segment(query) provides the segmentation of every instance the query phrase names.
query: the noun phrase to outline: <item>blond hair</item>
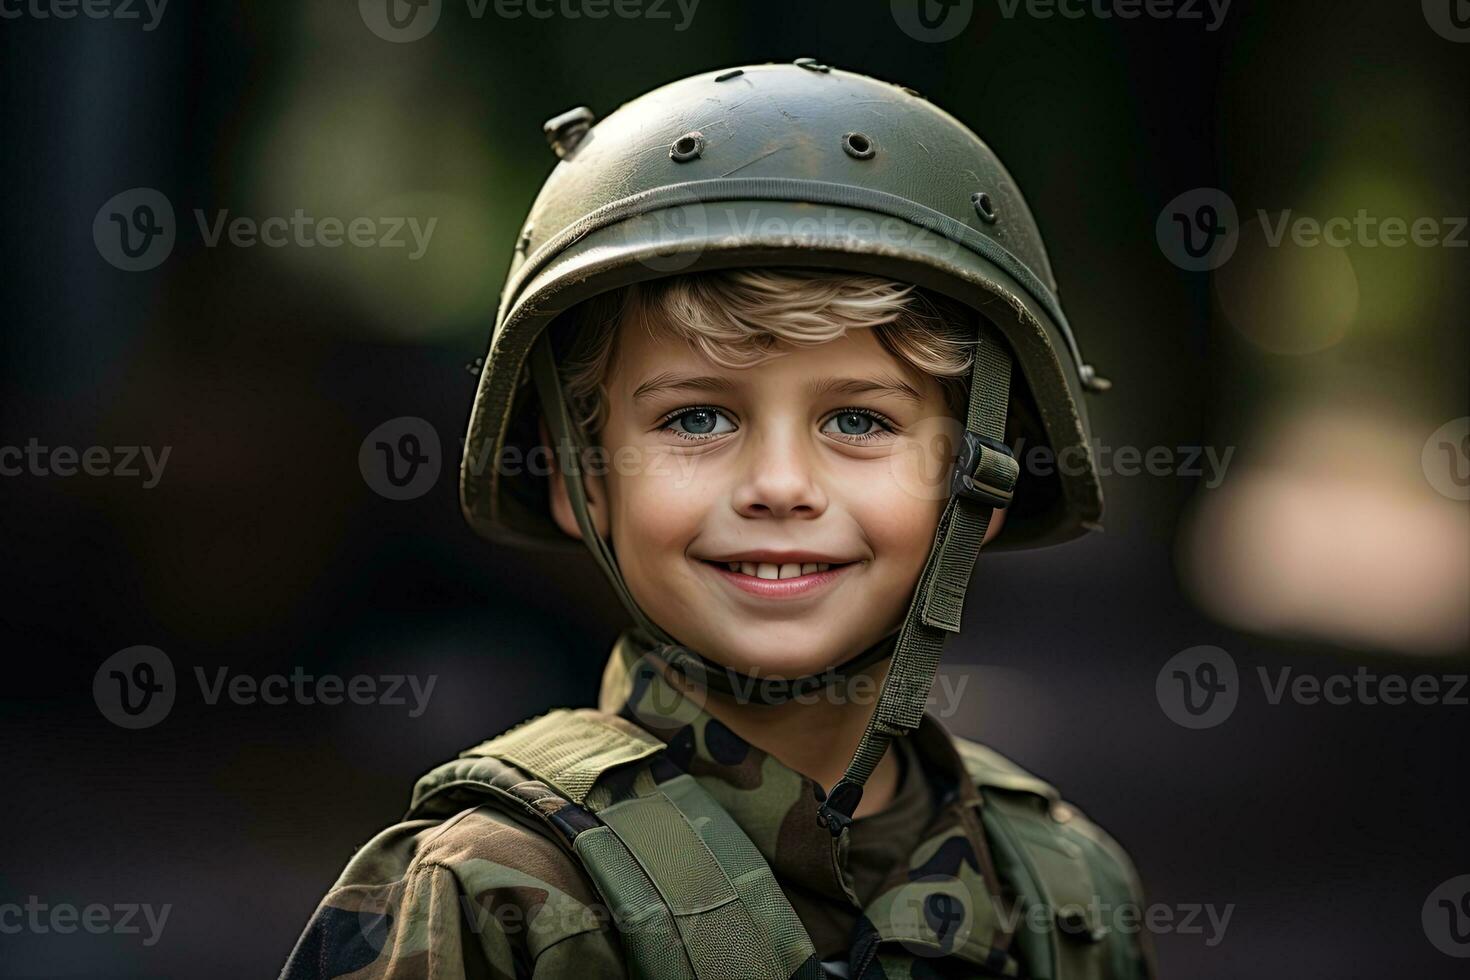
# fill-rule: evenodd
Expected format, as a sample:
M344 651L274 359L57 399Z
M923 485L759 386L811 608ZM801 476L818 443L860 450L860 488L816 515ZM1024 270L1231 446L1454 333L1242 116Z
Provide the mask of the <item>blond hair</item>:
M975 338L975 315L962 304L911 285L869 275L806 269L744 268L674 276L630 285L589 299L563 315L576 337L560 368L564 391L585 432L594 436L606 421L608 402L607 382L615 362L617 326L640 322L657 337L683 340L714 363L729 368L746 368L778 354L778 344L807 347L830 342L852 329L870 328L882 347L902 363L940 382L949 411L962 418L967 404Z

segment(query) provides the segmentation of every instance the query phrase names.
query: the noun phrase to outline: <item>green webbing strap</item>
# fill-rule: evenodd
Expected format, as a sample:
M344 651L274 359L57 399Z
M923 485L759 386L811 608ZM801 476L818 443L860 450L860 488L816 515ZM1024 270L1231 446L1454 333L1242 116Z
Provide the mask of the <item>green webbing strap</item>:
M787 980L794 977L815 980L821 975L814 947L760 852L732 819L687 772L659 784L649 793L596 810L598 817L616 836L656 889L658 901L667 908L697 980L737 977L747 980ZM665 950L652 950L655 968L642 975L661 977ZM642 908L628 908L629 916L647 915ZM645 895L640 900L645 907L652 897Z
M863 788L893 738L919 727L948 633L958 632L965 594L995 506L1005 506L1020 469L1008 451L1001 451L1010 391L1011 358L1003 342L982 327L977 340L966 426L966 450L979 454L974 460L961 453L961 465L974 468L955 476L964 489L953 492L939 522L938 531L899 635L888 673L875 708L847 770L819 807L819 819L834 835L842 833L861 797Z
M640 795L605 804L588 795L599 776L615 767L643 760L665 748L663 742L620 718L586 710L555 710L507 732L479 750L512 764L595 813L603 825L580 832L572 845L600 892L616 914L620 932L640 975L658 980L709 980L734 976L754 980L817 980L821 976L813 945L760 852L730 816L688 773L639 787Z

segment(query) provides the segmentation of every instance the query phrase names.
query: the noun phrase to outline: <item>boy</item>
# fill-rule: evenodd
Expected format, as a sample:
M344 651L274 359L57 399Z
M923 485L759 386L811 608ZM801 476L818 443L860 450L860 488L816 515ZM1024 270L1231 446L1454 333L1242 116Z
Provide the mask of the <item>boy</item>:
M548 122L547 135L561 158L522 231L470 425L460 493L471 525L500 540L588 547L634 620L606 666L598 711L553 711L469 751L419 780L407 818L361 848L306 928L284 977L777 978L967 977L1138 978L1151 976L1133 869L1119 847L1042 782L986 748L951 738L924 709L944 637L956 631L972 566L981 545L1062 541L1096 525L1101 503L1079 396L1106 386L1082 360L1058 303L1042 243L1017 189L991 152L961 124L908 90L807 60L695 76L642 96L597 125L580 109ZM1023 440L1084 463L1023 479L1006 443Z

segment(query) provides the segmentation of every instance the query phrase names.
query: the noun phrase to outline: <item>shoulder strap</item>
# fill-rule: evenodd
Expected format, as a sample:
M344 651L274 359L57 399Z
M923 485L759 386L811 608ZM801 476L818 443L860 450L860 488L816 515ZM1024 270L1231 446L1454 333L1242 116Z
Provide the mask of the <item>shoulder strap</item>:
M818 979L821 975L813 946L759 851L734 821L692 777L667 763L660 740L621 718L590 710L557 710L523 724L426 776L414 794L418 810L436 798L462 796L466 784L482 783L482 801L536 815L565 839L612 911L635 973L653 980L691 980L735 976L759 980ZM557 792L557 801L527 802L538 794L505 785L527 775Z
M1120 924L1142 927L1142 891L1130 859L1117 843L1062 798L1055 788L986 746L956 738L956 746L982 797L981 815L999 872L1016 890L1019 906L1013 913L1020 927L1015 944L1026 975L1042 980L1145 980L1153 974L1143 933L1118 929Z

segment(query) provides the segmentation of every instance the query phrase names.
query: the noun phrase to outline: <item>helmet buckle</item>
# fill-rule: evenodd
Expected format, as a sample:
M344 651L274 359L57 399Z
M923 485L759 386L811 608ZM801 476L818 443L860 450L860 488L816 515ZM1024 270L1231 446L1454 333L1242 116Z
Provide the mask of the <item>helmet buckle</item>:
M951 482L951 496L967 499L999 509L1009 507L1019 473L1019 465L1009 447L1003 443L966 429L963 435L963 444L957 458Z

